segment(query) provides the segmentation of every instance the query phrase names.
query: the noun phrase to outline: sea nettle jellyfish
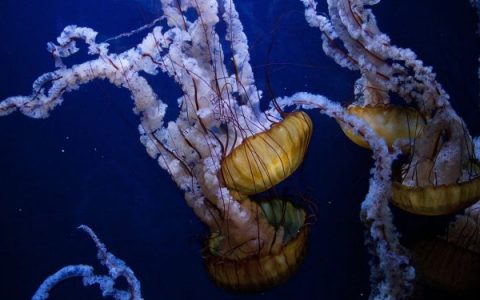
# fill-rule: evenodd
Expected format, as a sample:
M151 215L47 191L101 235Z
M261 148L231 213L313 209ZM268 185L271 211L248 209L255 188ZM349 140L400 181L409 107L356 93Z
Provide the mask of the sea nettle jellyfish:
M371 10L364 7L375 3L369 1L328 0L330 19L312 14L314 6L310 1L303 1L307 6L306 18L310 25L319 27L322 33L325 52L343 67L360 71L361 75L355 86L356 101L347 107L347 111L367 122L380 137L384 138L390 149L397 147L408 157L395 173L392 203L409 212L422 215L443 215L453 213L474 203L480 198L480 184L479 163L474 153L472 139L464 122L455 112L448 101L449 97L442 87L436 80L431 68L424 65L411 50L397 47L391 44L389 38L378 29L374 15ZM362 146L367 146L362 138L349 130L339 121L344 132L353 141ZM404 104L391 104L391 95L404 100Z
M393 204L406 211L418 215L444 215L453 213L471 205L480 199L480 184L479 163L475 154L473 140L463 121L455 112L449 102L449 96L436 80L431 68L424 65L411 50L397 47L391 44L389 37L382 33L377 26L375 16L367 6L375 4L380 1L350 0L328 0L328 10L330 18L317 13L315 1L303 0L306 19L310 26L320 29L323 41L323 51L340 65L352 70L360 71L361 75L354 86L356 101L346 108L348 113L366 122L378 136L385 141L391 153L402 152L394 170L394 181L391 188L391 195L387 195ZM454 252L451 248L467 242L463 240L453 246L435 248L433 252L425 252L425 243L415 246L415 266L432 281L446 283L461 267L455 266L456 262L464 260L463 254L455 255L449 262L443 261L442 254L449 255ZM347 127L343 120L337 120L347 137L360 146L370 148L363 136ZM470 285L479 274L475 263L472 259ZM441 270L435 270L434 263L444 263L449 265ZM401 99L403 103L393 104L392 97ZM428 261L418 262L418 256L428 257ZM451 241L450 234L443 240ZM443 275L449 274L441 279L435 277ZM381 295L381 290L373 291Z
M33 95L8 98L0 103L0 115L6 115L16 110L35 118L45 118L52 109L62 103L63 95L94 79L108 79L112 84L129 90L135 103L134 112L140 116L140 138L148 152L171 177L185 194L185 198L196 214L209 228L211 233L204 247L206 269L215 282L226 288L241 291L259 291L282 282L295 271L304 256L308 234L307 213L296 205L280 198L268 201L253 201L248 197L270 189L292 174L302 164L312 133L312 122L305 112L284 112L278 107L264 113L259 108L261 92L256 89L250 64L247 40L232 0L218 1L161 0L164 17L151 24L152 30L138 46L122 53L109 53L109 44L95 42L97 33L91 29L74 26L67 26L57 40L57 44L49 43L48 48L55 58L58 69L40 76L33 85ZM182 88L183 96L178 100L179 114L175 121L163 124L167 104L158 98L141 72L154 75L160 72L166 73ZM88 46L89 54L96 58L67 68L61 60L77 52L76 43L82 39ZM214 29L222 21L226 29L225 37L220 37ZM232 57L223 57L227 48ZM155 26L163 21L165 27ZM125 35L136 34L138 30Z

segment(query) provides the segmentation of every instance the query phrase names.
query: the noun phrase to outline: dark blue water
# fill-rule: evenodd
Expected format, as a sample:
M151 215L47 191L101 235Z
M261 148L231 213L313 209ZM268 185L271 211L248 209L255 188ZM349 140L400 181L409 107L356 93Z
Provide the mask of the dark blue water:
M285 193L308 196L317 204L316 221L312 228L308 255L299 271L288 283L258 295L240 295L230 294L216 287L204 271L201 255L202 240L208 232L185 203L181 194L167 174L148 156L138 139L137 123L128 93L97 80L66 96L64 104L44 120L33 120L17 113L0 120L0 299L28 299L45 277L67 264L91 264L98 267L95 247L85 234L75 229L80 223L91 226L114 254L126 261L141 281L144 299L366 299L369 293L368 257L363 246L363 230L358 216L359 206L366 192L371 161L368 151L356 147L344 137L335 122L313 112L315 131L306 163L288 183ZM161 14L158 1L101 0L97 1L60 1L2 0L0 4L0 99L17 94L30 94L32 81L41 74L54 69L53 60L45 49L47 41L53 41L66 25L73 24L91 27L100 32L99 41L150 22ZM337 101L353 101L353 82L359 75L342 69L322 53L319 33L304 22L302 4L296 0L238 0L237 5L251 45L252 62L260 89L265 90L267 73L275 96L290 95L300 90L325 95ZM449 1L385 1L375 9L381 29L392 37L395 44L411 48L438 73L438 78L452 97L452 103L476 137L480 134L479 90L477 76L478 39L475 35L477 19L467 0ZM50 299L101 299L97 288L83 288L79 280L71 280L58 285ZM180 92L166 77L149 78L162 100L173 101ZM114 43L111 51L125 51L141 39L142 35Z

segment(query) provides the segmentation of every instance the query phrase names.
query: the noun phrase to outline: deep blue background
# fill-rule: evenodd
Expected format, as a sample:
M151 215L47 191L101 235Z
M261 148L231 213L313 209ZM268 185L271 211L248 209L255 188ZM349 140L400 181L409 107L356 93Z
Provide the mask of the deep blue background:
M359 205L366 193L371 162L368 151L356 147L344 137L335 122L312 112L315 123L315 131L306 163L288 184L290 193L307 195L318 205L307 258L297 274L286 284L259 295L231 295L214 286L204 271L201 256L201 242L207 231L188 207L171 179L147 154L138 140L137 119L131 112L132 104L127 91L112 88L107 82L96 81L65 97L65 101L47 120L33 120L17 113L0 120L0 299L28 299L44 278L64 265L84 263L97 265L93 243L75 227L82 223L91 226L112 252L127 262L141 281L145 299L234 299L243 297L269 299L365 299L369 292L367 257L363 245L363 230L358 218ZM53 41L66 25L73 24L91 27L100 32L99 41L150 22L161 13L157 1L100 0L96 1L60 1L2 0L0 7L0 99L13 95L31 93L31 84L37 76L54 68L53 61L45 48L46 42ZM249 39L258 86L265 91L265 73L269 74L276 97L304 90L325 95L337 101L352 101L352 85L358 74L340 68L322 53L319 33L304 22L302 4L297 0L238 0L237 5ZM453 105L475 135L480 133L477 69L478 39L475 35L477 19L467 0L383 1L375 10L382 30L391 36L395 44L411 48L438 73L438 78L452 97ZM50 299L101 299L97 288L82 288L79 279L61 283L54 291ZM163 100L172 103L180 92L167 78L149 78ZM140 37L115 43L111 51L122 51L139 41Z

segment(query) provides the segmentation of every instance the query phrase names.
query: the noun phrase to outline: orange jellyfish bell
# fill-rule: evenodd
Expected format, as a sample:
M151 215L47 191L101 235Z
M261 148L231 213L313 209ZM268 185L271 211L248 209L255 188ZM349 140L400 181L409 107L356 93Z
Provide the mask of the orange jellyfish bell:
M475 156L471 139L465 132L463 123L446 111L437 115L425 127L422 134L416 139L413 152L408 162L403 167L401 180L393 182L391 202L398 207L413 214L434 216L451 214L471 205L480 199L480 164Z
M312 133L312 122L309 116L303 112L299 111L290 113L281 122L273 124L269 130L254 135L247 138L228 155L223 160L221 166L221 175L226 186L231 190L244 195L250 195L259 193L267 190L282 181L294 172L300 165L303 161Z
M463 182L445 185L420 187L416 186L407 186L397 182L393 182L392 191L392 197L391 202L398 207L411 213L422 215L437 216L450 214L462 209L471 205L480 199L480 176L471 180Z
M374 131L378 136L384 139L391 150L395 141L400 139L410 142L401 146L402 153L409 153L411 141L420 135L426 122L419 112L412 108L386 104L367 105L365 106L353 104L348 106L347 112L365 121ZM370 149L370 147L363 137L356 134L349 129L340 121L338 121L343 131L348 138L358 145L365 148Z
M305 256L307 240L309 231L306 225L307 216L304 210L296 207L289 202L277 199L259 202L259 212L275 230L277 234L271 244L265 244L254 254L243 252L241 245L226 251L224 246L227 242L228 237L218 233L212 234L205 248L205 263L207 271L216 284L226 289L242 292L259 292L285 282L297 269Z

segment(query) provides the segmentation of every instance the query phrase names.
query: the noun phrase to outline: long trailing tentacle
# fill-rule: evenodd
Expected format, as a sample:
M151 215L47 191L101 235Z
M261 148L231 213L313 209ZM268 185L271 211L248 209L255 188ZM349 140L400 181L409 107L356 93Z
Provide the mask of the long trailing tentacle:
M277 100L281 106L295 105L307 109L316 109L330 117L341 120L349 129L364 138L369 144L373 152L375 164L371 171L372 175L367 195L362 203L361 212L361 218L366 227L367 235L366 243L373 256L371 263L371 270L372 292L370 297L376 299L392 299L403 298L412 292L412 282L415 277L415 270L410 264L408 256L399 241L399 237L393 222L392 215L388 205L391 194L391 166L396 156L400 153L399 148L390 153L384 140L377 135L366 122L350 114L339 104L331 101L325 97L302 92Z
M77 228L87 233L94 242L97 248L97 257L102 265L108 269L108 275L95 275L93 266L83 265L70 265L62 268L45 279L33 296L31 300L41 300L48 299L50 291L61 282L68 279L76 277L82 278L83 284L87 286L98 284L104 297L109 296L117 300L142 300L141 287L140 282L135 275L132 269L125 264L125 262L110 253L91 228L85 225L81 225ZM126 279L128 286L128 290L123 290L115 287L116 282L119 277Z

